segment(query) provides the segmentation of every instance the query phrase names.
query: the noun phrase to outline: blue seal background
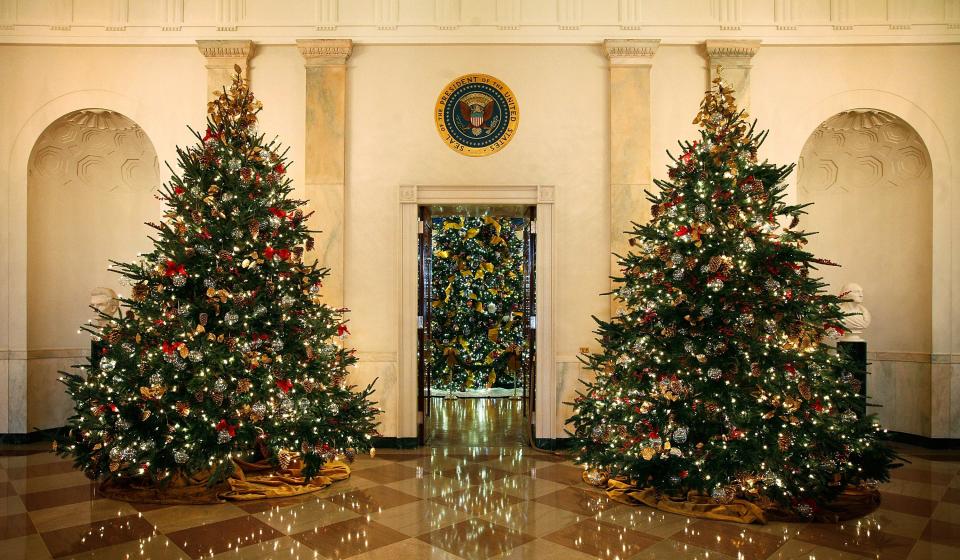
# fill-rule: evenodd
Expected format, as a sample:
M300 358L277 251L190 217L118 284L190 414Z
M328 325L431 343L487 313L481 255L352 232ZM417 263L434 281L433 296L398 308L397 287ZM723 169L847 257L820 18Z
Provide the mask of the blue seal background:
M498 89L488 84L477 82L463 85L456 89L451 95L444 109L444 123L449 133L457 142L472 148L484 148L497 142L503 135L508 127L510 119L510 112L506 99ZM497 127L488 134L478 136L462 133L461 127L471 128L470 123L463 118L460 112L460 101L464 96L474 92L481 92L491 97L494 105L491 120L499 115L500 119Z

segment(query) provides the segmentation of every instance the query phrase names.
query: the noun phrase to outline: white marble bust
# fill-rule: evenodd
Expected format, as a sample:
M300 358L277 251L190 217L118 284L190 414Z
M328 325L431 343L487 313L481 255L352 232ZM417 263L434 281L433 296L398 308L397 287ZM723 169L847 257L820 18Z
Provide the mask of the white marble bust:
M119 303L116 292L110 288L102 287L98 287L93 289L91 293L90 306L94 308L101 313L110 316L115 316L119 308ZM102 316L98 314L93 320L93 324L99 327L105 326L108 321Z
M843 341L860 342L865 340L861 337L864 330L868 328L872 319L869 311L863 304L863 289L859 284L853 283L847 283L841 290L841 297L848 300L840 304L841 311L847 315L844 319L845 335L839 339Z

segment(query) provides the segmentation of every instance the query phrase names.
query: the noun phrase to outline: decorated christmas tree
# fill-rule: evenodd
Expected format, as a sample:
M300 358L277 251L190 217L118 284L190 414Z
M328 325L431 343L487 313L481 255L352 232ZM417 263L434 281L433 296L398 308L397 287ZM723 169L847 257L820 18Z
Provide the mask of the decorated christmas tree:
M356 358L342 343L348 331L340 310L323 303L322 282L327 270L303 259L314 243L302 209L305 202L291 198L293 188L286 174L287 163L277 141L266 141L256 128L260 107L238 70L231 87L209 104L207 128L193 147L178 150L181 176L174 175L158 194L166 205L162 222L147 224L156 230L153 250L132 263L113 263L132 290L116 316L103 316L104 327L87 326L100 348L83 375L69 374L63 378L76 409L57 445L60 454L71 456L91 478L134 479L158 484L204 472L214 484L233 474L237 461L267 460L284 469L299 452L303 475L310 479L327 461L370 449L377 411L368 400L372 386L358 392L344 381Z
M431 347L432 380L437 388L459 391L493 386L510 387L523 382L519 377L525 341L523 326L523 258L522 223L513 219L488 216L481 217L457 216L434 219L432 236L434 249L432 278Z
M810 518L845 491L873 481L885 481L895 455L882 441L882 431L873 417L862 415L862 392L855 363L823 341L842 335L841 297L825 294L825 285L816 275L817 265L833 265L804 250L809 233L797 228L806 205L786 203L785 179L793 168L758 161L757 153L767 133L757 133L737 108L731 91L718 79L705 97L694 123L700 125L700 139L680 144L682 153L670 168L668 181L655 181L660 191L649 195L653 218L645 225L634 224L630 246L637 248L619 260L623 272L613 293L624 309L609 321L598 321L602 352L585 357L596 376L577 397L572 421L577 461L588 467L587 480L599 484L609 478L666 497L708 496L714 503L747 502Z

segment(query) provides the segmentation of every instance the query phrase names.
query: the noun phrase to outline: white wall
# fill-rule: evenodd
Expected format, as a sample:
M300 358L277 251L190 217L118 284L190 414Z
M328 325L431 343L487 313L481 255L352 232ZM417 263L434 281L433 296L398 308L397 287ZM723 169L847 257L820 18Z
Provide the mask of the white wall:
M348 62L346 206L346 303L351 309L352 344L360 351L359 381L381 375L384 435L396 435L396 390L398 314L398 184L551 184L556 186L557 307L556 342L561 400L570 396L575 356L581 345L594 348L592 313L604 318L609 304L597 294L606 290L609 240L608 64L598 43L574 45L441 45L357 44ZM928 435L960 437L960 366L954 363L960 350L960 297L950 295L960 290L960 223L953 219L957 176L949 154L960 152L960 107L954 102L960 81L960 45L922 46L762 46L753 60L752 111L772 133L760 155L781 163L795 162L808 135L825 119L843 109L867 105L895 113L918 130L930 150L933 173L933 346L932 395ZM18 401L25 378L24 298L26 157L40 132L57 117L81 107L101 106L122 112L144 128L162 160L173 161L173 146L191 141L185 125L203 127L206 78L203 59L195 47L73 47L0 45L0 83L16 85L0 89L0 192L0 248L0 353L0 401L10 405L0 412L0 432L23 431ZM519 98L521 119L517 136L502 152L487 158L465 158L444 147L436 133L431 112L440 89L453 78L468 72L487 72L506 82ZM703 46L664 44L655 56L652 71L652 157L654 178L665 176L666 149L675 149L677 139L694 137L692 120L708 80ZM303 60L293 45L258 46L251 63L252 88L265 105L260 128L291 146L292 177L303 189L304 83Z

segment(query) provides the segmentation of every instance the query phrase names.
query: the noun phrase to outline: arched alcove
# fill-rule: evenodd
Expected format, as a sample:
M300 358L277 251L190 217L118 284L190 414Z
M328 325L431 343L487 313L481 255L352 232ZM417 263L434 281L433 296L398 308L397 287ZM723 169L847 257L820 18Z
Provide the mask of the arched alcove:
M104 109L83 109L63 115L48 126L36 139L27 164L27 332L28 367L27 419L30 429L62 426L71 406L57 380L58 372L80 362L89 351L89 336L77 329L93 315L89 307L91 289L101 286L123 292L119 276L108 271L109 259L128 261L150 246L142 222L159 216L159 204L152 192L160 183L157 154L149 138L137 124L120 113Z
M892 430L929 435L931 410L930 361L932 350L933 226L933 187L930 155L922 139L908 123L891 113L873 109L854 109L835 114L815 129L803 147L798 166L798 197L801 202L814 202L804 226L806 230L820 232L811 238L810 248L813 253L840 263L842 267L822 267L822 274L834 294L847 282L861 283L865 291L865 303L874 319L866 334L872 364L867 391L873 402L883 407L875 410L884 426Z

